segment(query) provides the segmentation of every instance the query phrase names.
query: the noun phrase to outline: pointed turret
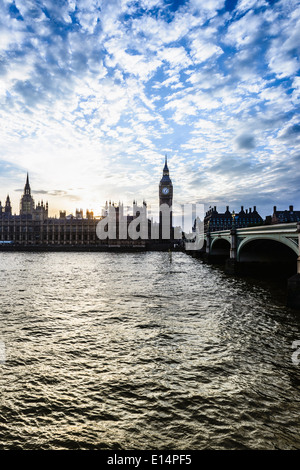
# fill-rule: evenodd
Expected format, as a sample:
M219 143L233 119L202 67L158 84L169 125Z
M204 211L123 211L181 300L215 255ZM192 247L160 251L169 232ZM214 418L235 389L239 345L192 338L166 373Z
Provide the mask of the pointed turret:
M34 201L31 195L31 190L29 180L29 176L27 172L26 183L24 189L24 193L21 199L20 204L20 215L33 215L35 207Z
M27 171L27 175L26 182L24 190L24 194L29 195L31 195L31 190L29 182L29 175Z
M4 209L5 214L11 215L12 210L11 205L10 198L8 194L7 197L5 205L5 211Z
M167 155L165 155L165 164L163 170L163 175L161 180L161 184L172 184L171 181L169 174L169 171L167 161Z
M164 174L165 172L169 173L169 171L167 163L167 155L165 155L165 165L163 170Z

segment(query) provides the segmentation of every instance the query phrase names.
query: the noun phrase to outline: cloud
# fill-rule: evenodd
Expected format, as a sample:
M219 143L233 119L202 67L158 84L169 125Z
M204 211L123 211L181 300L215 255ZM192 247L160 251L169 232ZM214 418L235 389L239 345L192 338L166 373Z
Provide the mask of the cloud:
M300 142L300 123L288 123L288 125L281 130L278 134L278 137L285 142L290 146L295 146L296 148L299 146Z
M210 18L214 17L217 13L217 11L222 9L223 8L225 4L225 0L208 0L204 2L201 0L190 0L190 5L191 9L195 11L199 11L205 14L207 19Z
M224 0L169 2L162 0L141 0L134 2L123 0L77 0L57 2L53 0L27 1L17 0L13 3L2 0L0 14L1 30L0 67L0 155L5 163L0 166L0 174L3 191L22 186L27 169L32 176L32 189L40 188L57 209L60 196L71 211L73 200L95 206L108 197L117 199L122 192L136 192L155 201L165 152L169 152L172 177L176 185L176 197L186 200L234 198L245 197L269 200L269 195L280 191L284 198L300 196L289 184L300 174L298 169L299 122L297 116L300 86L299 77L300 12L296 0L281 0L277 2L242 0L232 3L231 9ZM287 176L286 184L281 174L284 170Z
M192 62L183 46L179 46L181 47L165 47L160 49L157 53L158 58L161 60L169 63L171 67L175 68L184 69L188 67L192 64Z
M278 78L282 78L294 76L299 69L300 41L300 8L299 6L292 10L290 5L284 5L288 9L286 13L290 14L288 20L285 15L284 18L279 19L277 27L280 27L280 34L273 38L267 53L268 65L271 71L275 73Z
M236 11L243 13L252 9L256 8L256 9L264 6L264 7L268 6L268 4L266 0L239 0L236 6Z
M24 171L21 166L12 164L11 162L4 160L0 159L0 178L4 179L7 178L14 178L16 174L19 175Z
M252 9L239 19L231 23L224 37L224 42L239 49L246 47L252 46L261 43L265 37L266 33L266 28L268 27L269 17L268 17L262 13L255 13Z
M192 58L195 63L201 63L205 61L213 56L218 56L222 54L223 54L223 52L222 48L214 44L204 41L199 38L197 38L192 41L191 46L191 51L190 53Z
M255 148L255 140L253 135L245 134L241 134L243 135L240 135L235 139L238 149L243 150L251 150Z

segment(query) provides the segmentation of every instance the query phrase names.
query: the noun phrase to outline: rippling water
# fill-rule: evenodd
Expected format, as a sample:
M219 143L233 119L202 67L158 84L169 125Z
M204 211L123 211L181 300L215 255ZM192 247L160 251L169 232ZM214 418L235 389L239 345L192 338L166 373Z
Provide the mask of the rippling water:
M2 362L0 354L0 449L154 449L158 450L201 449L300 449L300 392L300 366L292 362L292 343L300 340L300 315L286 308L280 293L258 283L233 278L182 253L151 253L129 254L97 253L0 253L0 343L2 347Z

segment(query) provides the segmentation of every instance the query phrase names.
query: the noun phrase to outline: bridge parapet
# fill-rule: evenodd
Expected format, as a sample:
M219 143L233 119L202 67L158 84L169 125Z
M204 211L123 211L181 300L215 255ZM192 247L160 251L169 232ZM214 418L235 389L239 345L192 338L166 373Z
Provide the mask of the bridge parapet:
M213 250L219 240L223 240L228 242L228 254L231 250L230 258L236 258L239 262L239 256L242 248L251 241L258 240L271 240L279 242L289 247L299 256L299 245L300 247L299 237L300 223L287 223L285 224L267 225L218 231L209 231L202 235L206 242L206 247L204 251L209 255L213 254Z
M288 283L287 302L289 306L300 310L300 223L291 223L257 226L227 230L214 231L208 232L203 235L206 241L206 247L201 251L203 259L208 262L214 262L219 261L221 257L225 263L225 269L228 274L235 274L245 262L253 263L253 258L258 260L266 246L270 248L268 254L276 268L280 267L282 263L287 261L294 263L291 249L297 256L297 274L288 279ZM250 249L245 245L250 244ZM265 243L271 240L271 244ZM281 246L280 251L276 248Z
M237 235L245 236L248 235L260 234L279 233L289 233L293 234L297 233L297 223L285 223L287 224L282 224L266 225L249 227L241 228L236 228ZM216 231L210 232L211 237L216 237L220 235L226 235L230 234L230 230L224 230L222 231Z
M229 241L232 251L233 247L233 244L236 244L237 253L236 257L238 262L239 260L240 254L242 247L251 241L258 240L273 240L285 244L297 254L299 251L299 238L297 230L297 223L289 223L285 224L282 224L259 226L243 228L237 228L234 233L229 230L210 232L210 245L206 250L212 253L214 245L217 240L223 239Z

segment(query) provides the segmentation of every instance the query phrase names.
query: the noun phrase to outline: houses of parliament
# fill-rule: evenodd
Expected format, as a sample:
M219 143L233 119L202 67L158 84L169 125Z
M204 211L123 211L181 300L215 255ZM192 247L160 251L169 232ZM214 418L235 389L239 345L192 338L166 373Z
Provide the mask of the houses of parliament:
M139 237L131 238L127 229L127 236L120 237L119 229L123 204L116 205L110 202L106 203L104 215L96 218L92 211L87 210L84 217L83 210L76 210L75 216L67 215L65 211L60 211L59 217L49 217L48 210L48 203L40 202L36 205L32 196L28 173L23 194L21 198L19 215L13 215L10 198L8 195L4 206L0 203L0 246L14 249L23 248L66 249L71 248L81 249L122 248L135 248L139 249L156 248L167 249L169 245L173 243L172 214L173 186L170 177L166 158L162 176L159 186L159 197L160 207L163 203L170 208L168 233L162 236L162 218L156 223L147 218L147 233L143 232ZM108 236L101 239L97 234L97 227L100 221L106 218L113 208L116 215L116 236L112 238ZM146 213L147 205L144 201L139 208L134 200L133 205L133 214L124 216L128 228L131 222L139 217L140 213Z

